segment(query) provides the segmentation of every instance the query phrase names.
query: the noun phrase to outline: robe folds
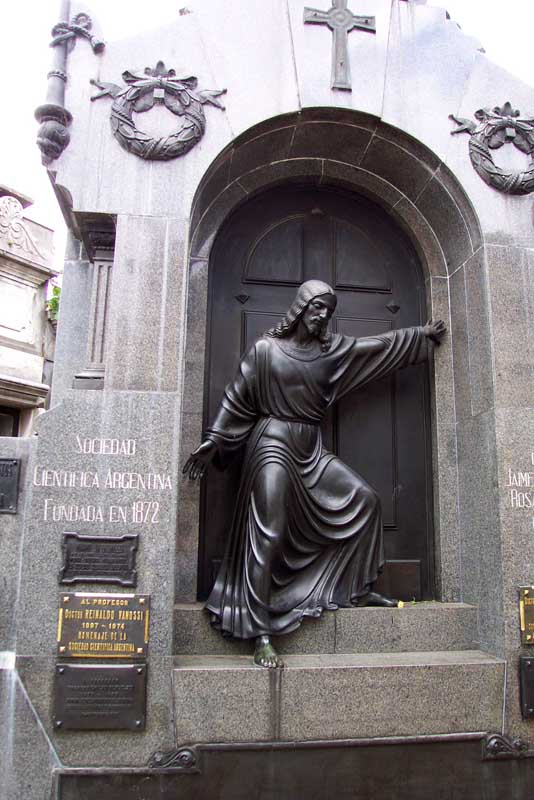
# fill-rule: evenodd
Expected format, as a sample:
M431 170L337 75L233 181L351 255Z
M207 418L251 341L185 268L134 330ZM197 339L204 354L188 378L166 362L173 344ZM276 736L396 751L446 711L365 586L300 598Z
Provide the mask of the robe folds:
M285 338L261 337L241 360L235 379L227 386L218 412L206 436L216 443L221 464L242 445L246 448L231 530L228 534L226 551L206 608L211 612L213 624L229 637L246 638L287 633L298 627L304 616L319 617L323 610L351 606L369 590L384 565L383 541L380 502L374 490L358 475L322 445L320 425L330 405L353 390L405 366L426 360L430 346L422 328L408 328L360 339L334 334L328 352L322 352L317 341L311 349L299 348Z

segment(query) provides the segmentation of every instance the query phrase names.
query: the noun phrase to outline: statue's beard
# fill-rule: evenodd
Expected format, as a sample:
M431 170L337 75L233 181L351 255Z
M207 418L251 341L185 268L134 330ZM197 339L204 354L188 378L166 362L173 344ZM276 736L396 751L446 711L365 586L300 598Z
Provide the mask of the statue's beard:
M292 335L302 318L303 309L298 315L292 316L290 309L280 323L266 332L266 336L277 338L285 338ZM327 352L330 348L332 340L332 335L328 333L328 320L314 320L313 330L308 324L306 327L309 333L320 342L322 352Z
M325 335L328 326L328 322L316 320L317 321L311 321L308 326L308 332L316 338L323 339Z

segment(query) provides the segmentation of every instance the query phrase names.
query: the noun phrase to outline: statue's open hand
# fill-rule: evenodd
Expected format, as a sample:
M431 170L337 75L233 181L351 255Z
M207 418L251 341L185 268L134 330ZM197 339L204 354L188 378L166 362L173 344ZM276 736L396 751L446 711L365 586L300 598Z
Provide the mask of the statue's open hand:
M447 329L444 322L441 320L433 321L431 318L426 324L423 329L425 335L433 341L435 345L440 346L440 341Z
M183 476L188 476L192 481L198 478L202 478L208 465L213 459L217 450L217 446L213 441L206 439L190 456L186 462L182 470Z

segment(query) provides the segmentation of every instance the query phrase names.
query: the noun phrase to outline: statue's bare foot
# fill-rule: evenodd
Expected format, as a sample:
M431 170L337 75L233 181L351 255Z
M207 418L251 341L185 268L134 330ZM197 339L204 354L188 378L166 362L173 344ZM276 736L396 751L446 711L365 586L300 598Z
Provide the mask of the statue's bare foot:
M254 656L254 663L259 666L269 668L279 668L283 667L283 662L272 645L269 636L261 636L256 639L256 646Z
M386 597L376 592L371 591L356 600L355 605L359 607L371 606L382 607L398 607L398 600Z

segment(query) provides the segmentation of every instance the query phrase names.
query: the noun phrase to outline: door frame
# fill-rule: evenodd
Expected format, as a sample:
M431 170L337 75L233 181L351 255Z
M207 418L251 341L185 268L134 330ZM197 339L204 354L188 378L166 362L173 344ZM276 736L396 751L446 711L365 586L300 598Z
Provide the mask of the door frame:
M301 190L304 194L315 192L312 202L323 208L331 206L328 199L321 199L321 191L335 196L334 205L342 204L344 213L359 211L365 219L370 214L370 224L382 226L375 234L391 237L388 249L400 254L400 248L406 248L404 273L406 281L411 280L414 292L419 288L423 278L422 268L418 257L405 233L386 215L378 213L380 209L367 198L343 188L326 185L312 186L308 183L287 183L273 187L269 187L233 212L220 228L212 249L208 279L203 416L204 429L210 424L213 413L213 402L218 403L222 396L222 389L218 387L216 396L210 384L210 372L213 355L211 351L216 334L219 338L222 330L214 331L212 312L218 299L215 295L216 273L220 273L224 259L224 243L233 242L235 232L243 222L243 215L239 213L244 210L249 219L252 213L262 219L262 208L265 202L278 212L285 201L273 202L272 192L290 189L290 204L298 201L296 195ZM377 590L387 595L397 597L402 600L432 600L435 596L435 581L432 480L431 469L432 447L428 427L430 419L430 389L428 375L416 396L421 406L421 425L424 443L418 452L424 461L424 474L416 472L424 486L424 495L420 495L424 508L421 512L424 523L424 558L416 558L416 553L405 557L387 557L388 534L385 535L386 563L384 571L377 581ZM202 601L206 599L211 588L211 581L215 579L218 561L214 561L215 569L210 569L208 541L209 537L208 480L203 480L200 487L198 569L198 598ZM393 576L389 569L393 565L404 574L403 583L407 582L411 587L397 590L390 582ZM411 324L425 324L426 300L417 290L416 299L412 301L419 309L420 320ZM391 290L359 288L359 293L389 296ZM334 416L332 434L335 443L334 452L338 452L339 431ZM286 285L293 296L298 288L298 282L288 280L279 282ZM397 393L397 380L390 387L392 404ZM247 234L247 244L254 247L254 235ZM410 283L404 283L404 291L410 291ZM360 472L364 479L370 480L366 471ZM360 226L362 221L354 215L354 222ZM412 589L410 584L418 582L419 589ZM265 279L263 286L272 285L272 281ZM315 276L330 283L334 283L323 276ZM242 311L245 307L236 305L236 311ZM385 532L393 527L384 523ZM240 262L236 272L241 272L243 266ZM253 209L247 209L248 203L254 203ZM231 374L226 374L225 381L231 380ZM419 564L418 581L415 576L417 568ZM395 297L401 291L398 284ZM245 284L255 282L248 280Z
M302 112L269 119L241 135L215 159L202 180L193 201L190 229L190 252L187 277L187 307L184 361L183 408L180 454L182 461L200 441L202 435L208 274L213 243L222 224L238 206L257 193L286 181L344 188L365 196L382 206L407 233L419 257L424 274L429 315L446 321L450 332L437 352L431 372L431 399L436 597L444 601L457 601L463 598L461 567L462 533L460 525L456 421L467 401L455 391L453 351L467 335L465 306L450 303L450 278L459 267L482 251L482 237L479 222L464 189L443 162L421 142L367 114L339 109L307 109ZM176 601L190 600L195 587L199 536L199 488L185 483L180 490L181 499L177 522L177 558L181 565L176 587ZM375 167L366 169L346 163L343 143L353 130L377 138L388 157ZM419 198L410 197L405 176L417 170L426 170L428 193L419 190ZM285 136L291 144L280 159L280 137ZM327 135L332 125L340 128L335 136ZM389 175L380 174L384 162L389 165ZM296 142L307 141L306 153ZM315 133L320 129L326 131L323 139ZM188 574L184 574L183 565L187 563ZM314 128L314 136L307 135Z

